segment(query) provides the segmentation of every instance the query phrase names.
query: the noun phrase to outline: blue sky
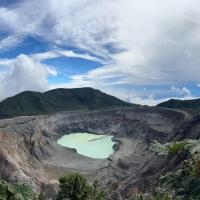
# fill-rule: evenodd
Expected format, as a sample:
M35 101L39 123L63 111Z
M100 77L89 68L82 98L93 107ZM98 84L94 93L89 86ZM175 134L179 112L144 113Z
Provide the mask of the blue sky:
M93 87L123 100L144 105L155 105L170 98L187 99L199 98L200 89L200 13L199 9L200 4L199 0L153 0L149 1L143 0L79 0L75 1L51 0L40 1L36 0L1 0L0 5L0 100L26 90L45 92L50 89L59 88Z

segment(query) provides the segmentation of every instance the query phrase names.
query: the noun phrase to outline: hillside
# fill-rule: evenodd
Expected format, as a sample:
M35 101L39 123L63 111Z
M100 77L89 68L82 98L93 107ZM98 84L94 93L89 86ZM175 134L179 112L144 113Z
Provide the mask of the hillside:
M181 100L171 99L167 101L159 104L158 103L157 107L164 107L168 108L179 109L187 111L191 114L199 114L200 112L200 99L186 100Z
M81 172L90 182L97 178L99 187L105 191L105 200L131 200L135 193L147 191L156 182L156 178L169 171L175 168L179 162L172 157L168 159L156 157L154 153L148 150L150 140L155 139L163 143L168 142L173 137L179 137L174 140L179 141L185 132L191 137L196 133L195 137L199 137L199 130L200 120L196 122L189 120L190 124L180 121L184 120L184 114L173 110L154 107L140 107L136 108L126 108L94 110L84 110L54 113L50 115L17 117L0 120L0 178L11 183L19 181L28 184L36 191L44 190L45 194L52 199L56 199L57 190L54 189L60 176L70 172ZM61 146L57 142L62 136L74 133L84 133L84 132L102 135L113 136L113 141L116 142L114 154L110 155L108 159L95 159L76 153L75 149L71 149ZM100 147L99 151L105 150ZM194 126L195 130L190 128ZM88 145L92 144L91 140ZM183 123L185 127L180 124Z
M109 95L97 90L90 88L77 88L75 89L56 89L52 90L42 93L38 92L26 91L18 94L12 97L6 99L0 103L0 116L1 118L26 115L35 115L55 112L58 111L70 110L81 109L99 109L111 107L126 106L134 106L134 104L128 103L121 100L115 97Z

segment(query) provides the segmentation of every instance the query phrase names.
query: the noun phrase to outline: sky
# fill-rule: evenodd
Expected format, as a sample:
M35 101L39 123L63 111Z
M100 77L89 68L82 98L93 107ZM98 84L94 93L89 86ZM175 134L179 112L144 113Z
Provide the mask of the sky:
M27 90L43 92L57 88L70 88L91 87L131 103L153 106L161 102L174 98L182 100L200 98L200 0L194 0L115 0L64 0L0 0L0 100L1 100Z

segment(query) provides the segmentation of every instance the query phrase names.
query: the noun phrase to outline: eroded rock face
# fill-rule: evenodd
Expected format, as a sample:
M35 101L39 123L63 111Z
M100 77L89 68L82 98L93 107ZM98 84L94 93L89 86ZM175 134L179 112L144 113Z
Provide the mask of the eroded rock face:
M148 188L156 179L161 172L171 170L170 166L177 164L178 161L174 158L166 160L166 158L156 158L154 154L148 150L150 140L155 139L161 142L165 142L172 139L176 140L186 137L190 137L186 130L189 127L181 122L184 120L193 127L193 121L186 119L183 113L167 109L150 107L152 108L131 108L104 110L89 110L69 112L62 112L50 115L46 115L27 117L19 117L8 119L0 120L0 177L8 181L13 182L20 181L30 185L38 192L42 187L50 197L55 198L56 189L48 189L56 185L60 176L68 172L75 171L81 171L91 182L94 178L98 178L100 187L106 191L106 199L129 199L137 192ZM113 135L117 145L115 145L115 153L111 155L108 159L94 159L77 154L75 150L63 147L55 142L64 135L77 132L87 132L99 134Z

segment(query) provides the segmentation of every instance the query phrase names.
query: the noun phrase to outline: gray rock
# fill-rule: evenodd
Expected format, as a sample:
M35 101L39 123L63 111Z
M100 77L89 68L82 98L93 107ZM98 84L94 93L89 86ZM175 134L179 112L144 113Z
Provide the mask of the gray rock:
M168 109L152 107L148 108L122 108L102 110L85 110L60 112L50 115L30 116L18 117L0 120L0 176L4 179L11 182L20 181L32 186L37 193L41 188L41 184L43 184L48 197L54 199L56 191L58 188L58 178L62 175L70 172L79 171L87 177L90 183L96 178L99 180L99 186L106 190L106 199L129 199L138 191L147 189L156 181L156 177L160 174L170 170L179 162L173 157L167 160L162 158L156 158L153 152L148 151L150 139L156 139L161 142L189 138L197 138L199 132L200 116L193 119L186 119L184 114L178 111ZM84 156L78 154L75 149L66 148L57 144L57 140L64 135L78 132L85 132L99 134L113 135L116 142L114 146L115 153L110 155L108 159L94 159Z

